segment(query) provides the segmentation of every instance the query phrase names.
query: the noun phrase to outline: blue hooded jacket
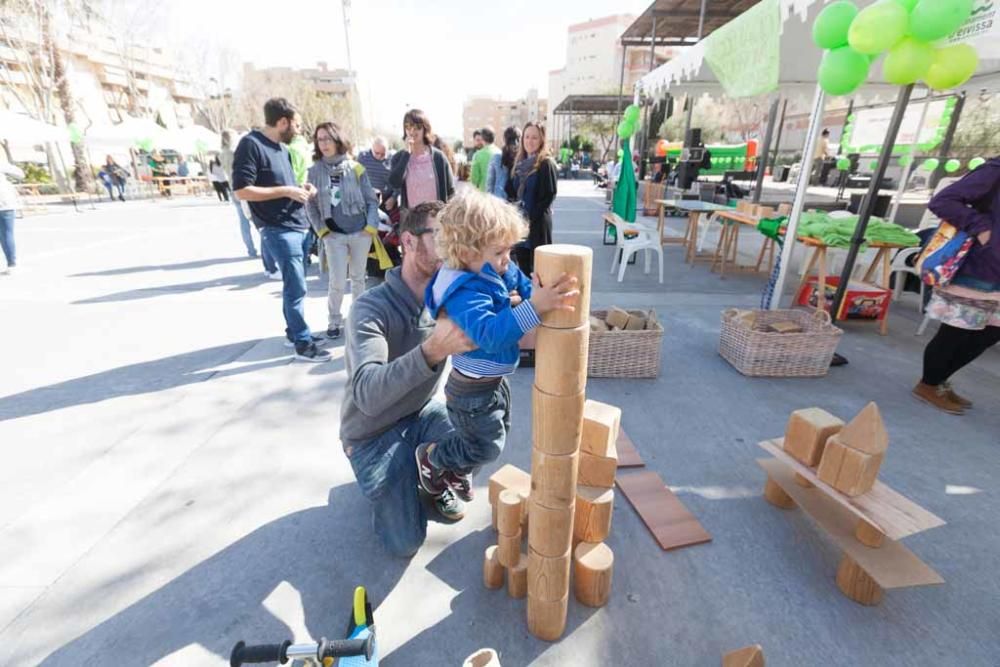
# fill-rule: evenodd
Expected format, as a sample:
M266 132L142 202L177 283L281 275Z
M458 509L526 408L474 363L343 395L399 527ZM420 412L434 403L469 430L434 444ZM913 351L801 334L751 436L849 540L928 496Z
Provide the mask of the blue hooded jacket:
M529 300L532 288L531 282L515 264L511 263L508 269L502 277L487 263L479 274L444 267L436 273L427 287L424 300L432 316L436 318L441 310L477 345L478 349L452 357L453 367L467 375L475 377L497 377L512 374L516 368L519 358L518 342L526 333L540 324L540 320ZM515 289L524 301L512 309L510 295Z

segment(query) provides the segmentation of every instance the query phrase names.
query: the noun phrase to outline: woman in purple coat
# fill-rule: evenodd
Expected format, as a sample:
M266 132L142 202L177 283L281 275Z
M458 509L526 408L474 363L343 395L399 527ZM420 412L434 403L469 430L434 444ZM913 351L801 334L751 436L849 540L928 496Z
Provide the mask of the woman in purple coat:
M928 306L928 315L941 322L938 332L925 349L922 379L912 391L916 397L948 413L961 414L973 404L955 392L948 381L955 373L1000 341L1000 158L993 158L957 182L944 189L931 200L929 207L936 215L974 237L973 246L952 282L945 287L936 288Z

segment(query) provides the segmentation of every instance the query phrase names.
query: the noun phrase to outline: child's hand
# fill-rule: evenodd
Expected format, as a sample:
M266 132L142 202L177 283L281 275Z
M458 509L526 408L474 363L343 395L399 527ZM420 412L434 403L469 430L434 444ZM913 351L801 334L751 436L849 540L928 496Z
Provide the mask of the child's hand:
M511 308L516 307L522 303L523 299L520 295L517 290L512 290L510 293Z
M549 285L542 286L537 274L532 273L532 279L533 289L530 301L536 313L540 315L553 310L559 310L572 311L576 309L573 303L580 292L576 287L578 282L576 278L563 273L559 278Z

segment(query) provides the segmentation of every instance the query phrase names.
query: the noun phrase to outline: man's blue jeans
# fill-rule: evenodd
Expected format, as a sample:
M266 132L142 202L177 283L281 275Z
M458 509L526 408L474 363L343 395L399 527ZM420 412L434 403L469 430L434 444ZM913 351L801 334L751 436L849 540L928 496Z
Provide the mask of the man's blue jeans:
M456 375L458 371L452 371L445 388L448 416L455 430L451 436L435 441L436 445L428 455L433 466L469 475L499 457L505 445L510 428L510 409L511 401L509 384L506 377L502 378L496 386L487 385L483 388Z
M251 222L244 212L241 200L233 196L231 200L238 214L241 235L249 257L256 257L258 253L254 243L251 227ZM261 255L265 271L268 273L273 273L277 270L277 266L266 245L262 239L261 244Z
M418 413L403 419L392 428L378 437L364 444L347 448L347 454L362 493L372 504L372 520L373 530L388 551L395 556L407 558L415 554L426 538L428 513L418 487L417 469L414 452L419 444L438 441L447 437L452 431L445 406L431 399ZM433 520L441 520L432 514Z
M304 301L307 291L304 271L302 243L306 232L285 227L268 225L261 230L263 246L269 250L282 274L283 288L282 292L283 310L286 326L286 337L296 343L310 343L311 333L304 316Z
M16 250L14 238L15 211L11 209L0 210L0 246L5 257L8 268L16 266Z

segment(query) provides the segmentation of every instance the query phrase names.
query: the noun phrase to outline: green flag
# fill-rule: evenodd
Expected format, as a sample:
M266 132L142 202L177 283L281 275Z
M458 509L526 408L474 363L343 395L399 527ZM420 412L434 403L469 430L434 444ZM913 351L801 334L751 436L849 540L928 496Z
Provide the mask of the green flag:
M637 187L634 170L632 166L632 155L630 145L630 139L625 139L620 165L619 176L614 193L612 205L612 211L628 222L636 222L636 193Z

